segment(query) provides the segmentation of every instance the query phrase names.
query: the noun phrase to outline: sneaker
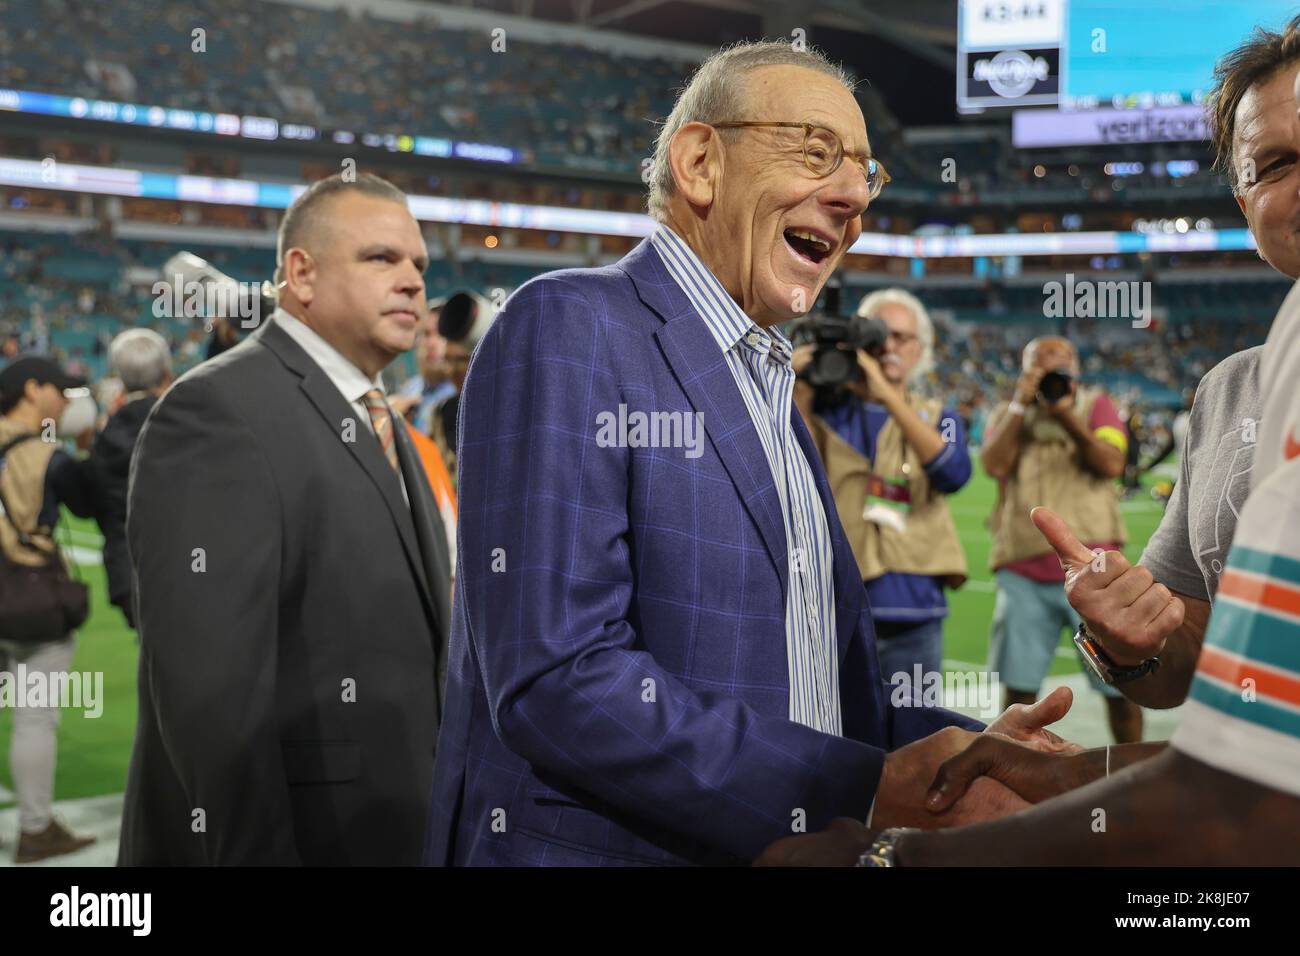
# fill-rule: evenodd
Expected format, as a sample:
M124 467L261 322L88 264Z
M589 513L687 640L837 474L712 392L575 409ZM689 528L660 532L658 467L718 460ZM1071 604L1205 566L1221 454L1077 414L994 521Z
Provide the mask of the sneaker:
M90 835L80 835L74 834L56 820L52 819L45 830L39 833L21 833L14 861L19 864L30 863L75 852L95 842L97 837Z

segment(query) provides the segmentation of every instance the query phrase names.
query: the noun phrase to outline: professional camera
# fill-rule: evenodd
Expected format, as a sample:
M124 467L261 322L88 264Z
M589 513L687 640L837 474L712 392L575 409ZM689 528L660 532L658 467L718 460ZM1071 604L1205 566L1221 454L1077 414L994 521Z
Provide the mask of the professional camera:
M203 316L211 332L205 357L210 359L239 343L244 333L260 327L264 317L269 317L276 308L277 302L274 286L268 281L257 283L239 282L205 260L187 251L181 251L167 260L162 267L163 280L158 291L166 292L166 300L155 300L155 314L168 314L175 318ZM200 306L198 314L190 311L193 306Z
M1046 404L1054 404L1070 393L1073 377L1069 369L1058 369L1047 372L1040 381L1038 393Z
M821 313L804 319L795 328L791 341L796 346L811 343L816 345L814 356L803 377L821 393L840 393L862 376L857 363L856 350L861 349L877 359L883 354L889 330L882 320L841 314L841 288L835 285L826 288L824 309Z

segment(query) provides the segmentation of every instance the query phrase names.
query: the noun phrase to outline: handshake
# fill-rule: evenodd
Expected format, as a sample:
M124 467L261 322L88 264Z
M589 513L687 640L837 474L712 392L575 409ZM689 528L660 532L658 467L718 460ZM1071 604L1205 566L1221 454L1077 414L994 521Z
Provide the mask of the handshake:
M869 826L852 819L837 819L824 832L778 840L756 861L758 865L852 865L869 846L877 831L892 827L940 828L960 826L1003 817L1103 777L1107 771L1105 750L1085 751L1045 729L1067 713L1073 701L1070 689L1062 687L1031 706L1013 705L981 734L950 727L889 753L885 761ZM1134 666L1161 653L1171 635L1185 622L1185 602L1154 580L1148 569L1130 565L1121 553L1090 551L1054 512L1040 506L1030 517L1055 551L1066 574L1065 587L1068 599L1111 661L1121 667Z
M1062 718L1072 704L1072 691L1063 686L1031 706L1014 704L980 734L950 726L888 754L877 788L870 826L848 818L835 819L825 831L777 840L755 861L758 866L853 866L881 829L896 827L933 829L966 825L1015 814L1035 803L1098 779L1105 771L1090 754L1046 729L1046 725Z
M990 762L1005 747L1010 747L1012 765L1020 754L1072 755L1082 750L1045 728L1067 714L1072 702L1072 692L1064 686L1032 705L1014 704L980 734L950 726L888 754L877 788L871 823L873 828L906 826L928 829L958 826L1009 815L1031 805L1025 794L986 774L993 768Z

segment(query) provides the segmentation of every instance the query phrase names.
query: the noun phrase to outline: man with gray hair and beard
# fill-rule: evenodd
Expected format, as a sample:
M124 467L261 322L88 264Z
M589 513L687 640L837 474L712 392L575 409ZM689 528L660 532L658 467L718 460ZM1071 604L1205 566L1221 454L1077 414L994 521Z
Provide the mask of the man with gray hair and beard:
M942 675L943 622L948 610L943 588L961 586L967 578L967 561L945 498L961 489L971 477L971 465L964 424L953 410L919 392L916 386L933 366L933 325L921 301L904 289L888 288L869 293L859 304L857 316L884 324L886 337L878 356L857 349L858 377L851 385L834 390L814 388L802 379L795 385L795 398L821 455L836 504L865 583L875 628L882 675L886 681L920 683L914 673ZM816 345L809 343L794 349L791 365L802 376L813 358Z
M126 534L127 491L130 467L139 434L150 411L174 379L170 349L163 337L151 328L133 328L118 334L109 346L110 371L122 382L123 392L103 429L96 437L88 462L94 480L96 521L104 538L103 560L108 586L109 601L122 612L130 626L134 628L132 574Z

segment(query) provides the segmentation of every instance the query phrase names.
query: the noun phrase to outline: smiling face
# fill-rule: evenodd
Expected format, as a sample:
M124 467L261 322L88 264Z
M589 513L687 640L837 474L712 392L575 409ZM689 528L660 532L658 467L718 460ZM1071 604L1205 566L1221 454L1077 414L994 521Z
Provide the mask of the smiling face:
M1300 277L1300 130L1294 86L1300 65L1292 64L1246 92L1237 108L1233 152L1233 161L1239 184L1237 199L1263 258L1275 269L1292 279Z
M806 122L829 128L840 137L846 157L831 175L819 178L805 166L802 129L758 127L730 131L728 143L701 124L689 124L677 133L704 137L712 153L701 189L680 189L669 217L746 314L765 327L809 312L825 282L862 231L860 217L870 199L863 169L849 157L870 155L864 118L851 93L834 78L803 66L783 65L755 68L745 75L745 107L732 121ZM695 223L684 223L686 201Z
M290 249L285 255L286 309L306 323L369 377L373 377L398 355L413 347L418 325L428 312L422 275L428 264L428 254L418 225L404 204L358 192L347 192L329 198L321 212L321 224L301 248Z

